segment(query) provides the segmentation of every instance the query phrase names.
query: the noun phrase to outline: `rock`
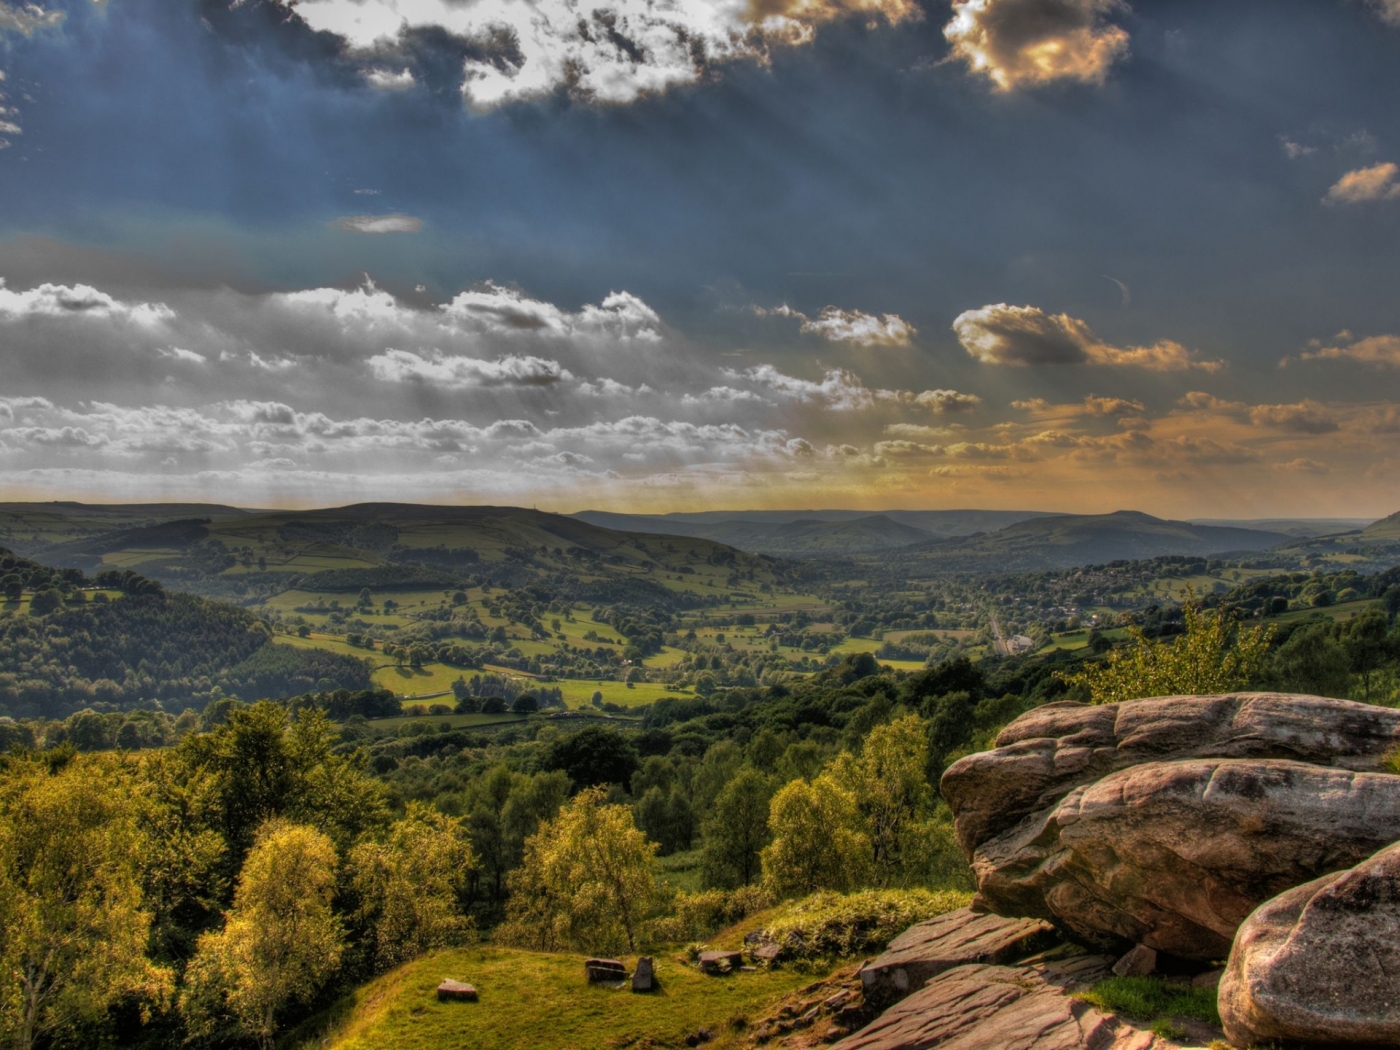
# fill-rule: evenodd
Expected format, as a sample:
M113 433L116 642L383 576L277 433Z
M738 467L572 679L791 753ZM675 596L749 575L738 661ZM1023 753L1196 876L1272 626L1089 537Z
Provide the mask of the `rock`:
M699 953L698 962L701 970L706 973L714 975L738 970L742 964L742 953L738 951L711 950Z
M959 1050L1164 1050L1175 1045L1112 1015L1105 1015L1086 1002L1071 997L1075 989L1107 976L1112 959L1104 956L1082 956L1037 966L1002 966L974 964L953 968L936 976L864 1028L835 1044L836 1050L929 1050L945 1046Z
M645 956L638 959L637 967L631 978L631 990L638 993L653 991L656 983L655 979L653 959Z
M585 967L589 983L625 982L628 978L627 970L624 964L618 960L598 958L591 958L585 961Z
M1030 815L1051 808L1072 789L1141 763L1198 758L1278 758L1359 771L1375 771L1400 742L1400 712L1345 700L1277 693L1241 693L1224 695L1151 698L1098 707L1066 702L1044 705L1017 718L999 734L995 750L971 755L953 764L942 777L941 790L953 810L957 839L967 855Z
M1235 1044L1306 1043L1318 1046L1400 1046L1400 843L1395 843L1347 871L1331 874L1294 888L1263 904L1249 916L1238 932L1219 991L1220 1012L1228 1038Z
M866 999L885 1004L892 1003L921 987L930 977L959 965L970 963L998 964L1014 961L1041 949L1056 939L1053 926L1040 919L1008 919L996 915L978 914L963 908L914 925L891 941L886 951L861 969L860 976Z
M1216 989L1221 981L1224 971L1220 969L1214 969L1194 976L1191 980L1190 984L1192 988L1201 989Z
M1147 976L1155 972L1157 965L1157 951L1142 945L1137 945L1118 960L1112 968L1114 974L1119 976L1132 977Z
M1238 925L1261 903L1291 887L1356 863L1400 837L1400 777L1280 760L1211 759L1146 763L1114 773L1092 784L1075 788L1051 809L1024 819L1009 831L979 845L971 862L980 887L976 904L1001 914L1037 917L1053 921L1089 943L1120 950L1136 943L1186 959L1207 961L1226 957Z
M478 1001L478 991L473 985L451 979L444 979L437 988L436 992L438 1001L459 1001L474 1002Z
M772 942L760 944L751 950L750 954L757 962L772 964L781 956L783 949L782 945Z

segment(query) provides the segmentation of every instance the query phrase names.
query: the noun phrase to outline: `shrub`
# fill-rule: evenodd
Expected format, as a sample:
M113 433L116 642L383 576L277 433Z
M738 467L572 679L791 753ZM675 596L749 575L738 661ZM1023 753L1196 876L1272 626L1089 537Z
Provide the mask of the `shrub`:
M819 893L785 906L763 931L764 938L783 945L788 955L804 958L823 958L848 956L882 950L889 941L912 925L968 905L972 895L960 891L907 890L867 890L851 894Z

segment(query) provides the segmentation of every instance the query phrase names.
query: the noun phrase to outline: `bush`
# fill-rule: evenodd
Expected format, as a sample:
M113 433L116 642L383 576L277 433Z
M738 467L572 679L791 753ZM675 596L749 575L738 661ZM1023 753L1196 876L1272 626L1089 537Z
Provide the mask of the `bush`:
M787 955L802 958L826 958L857 955L882 950L889 941L912 925L969 905L971 894L952 890L915 890L867 890L851 894L819 893L785 906L763 931L764 937L783 946Z
M708 890L692 893L680 892L674 899L671 915L654 921L648 926L647 939L653 943L675 943L704 940L720 930L772 905L772 900L759 886L747 886L734 890Z

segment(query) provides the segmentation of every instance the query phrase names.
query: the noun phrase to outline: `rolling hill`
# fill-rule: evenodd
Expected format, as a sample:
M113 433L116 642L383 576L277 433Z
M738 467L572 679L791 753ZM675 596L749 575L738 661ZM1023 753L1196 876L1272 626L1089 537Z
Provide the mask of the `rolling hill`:
M1137 511L1120 511L1103 515L1055 515L1020 521L996 532L930 543L898 552L900 557L924 570L994 571L1067 568L1124 559L1143 559L1175 554L1202 555L1267 549L1291 539L1288 535L1255 529L1201 525L1161 519Z

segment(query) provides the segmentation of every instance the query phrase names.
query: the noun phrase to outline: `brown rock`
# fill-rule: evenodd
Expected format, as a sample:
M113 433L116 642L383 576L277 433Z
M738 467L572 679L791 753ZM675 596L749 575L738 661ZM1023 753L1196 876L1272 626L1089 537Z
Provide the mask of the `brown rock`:
M709 974L717 974L735 971L739 969L743 961L742 953L738 951L711 950L702 952L698 956L699 967L702 971Z
M1112 968L1114 975L1137 977L1150 975L1155 972L1157 965L1157 951L1142 945L1137 945L1116 962Z
M1026 819L1010 831L981 844L973 858L981 905L1001 914L1051 918L1087 942L1109 947L1139 944L1188 959L1209 960L1226 957L1238 925L1263 901L1325 872L1350 867L1400 837L1400 777L1317 766L1292 761L1215 759L1148 763L1114 773L1093 784L1072 790L1056 807Z
M1400 1046L1400 842L1346 871L1332 874L1293 888L1254 910L1238 931L1219 993L1220 1012L1228 1037L1239 1046L1274 1043L1306 1043L1318 1046Z
M436 993L438 1001L461 1001L474 1002L478 1001L478 993L476 988L470 984L450 979L444 979L437 988Z
M1224 971L1219 969L1215 969L1198 974L1191 979L1191 987L1198 989L1216 989L1221 981Z
M970 963L996 964L1010 962L1035 952L1056 938L1051 924L1038 919L1008 919L996 915L978 914L964 908L912 926L893 940L884 953L861 969L860 975L866 998L879 1003L893 1003L919 988L930 978L953 967Z
M836 1050L1011 1050L1167 1050L1172 1044L1071 996L1072 990L1108 975L1109 957L1081 956L1076 959L1030 967L966 965L943 972L856 1033L835 1044Z
M1090 783L1119 770L1143 763L1194 758L1279 758L1360 771L1378 770L1400 741L1400 712L1345 700L1277 693L1243 693L1222 695L1151 698L1098 707L1066 702L1044 705L1017 718L999 734L996 749L969 756L949 767L940 786L954 813L958 841L968 855L982 843L1005 832L1027 816L1050 808L1077 786Z
M782 945L774 942L766 942L753 948L750 954L757 961L770 964L776 961L781 955L783 951Z
M631 990L638 993L654 991L655 985L654 963L652 958L643 956L638 959L637 967L631 978Z

